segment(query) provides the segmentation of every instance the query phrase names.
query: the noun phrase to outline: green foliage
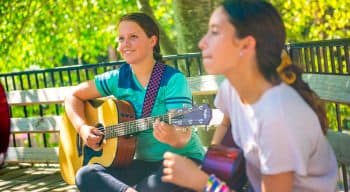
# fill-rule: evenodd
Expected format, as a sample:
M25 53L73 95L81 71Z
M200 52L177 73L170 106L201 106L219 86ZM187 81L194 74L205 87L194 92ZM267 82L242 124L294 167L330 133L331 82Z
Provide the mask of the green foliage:
M350 1L326 0L291 0L287 1L277 0L270 0L279 10L284 20L286 26L288 41L291 42L298 42L314 40L319 40L341 38L348 37L350 34L350 12L347 10L350 6Z
M177 34L176 32L174 16L174 11L172 8L172 4L173 0L151 0L150 3L151 6L154 12L154 15L155 17L161 25L161 26L167 33L168 37L173 41Z
M5 72L41 68L45 68L82 63L95 63L108 60L108 47L115 48L116 24L120 16L125 13L138 10L137 3L141 0L119 0L113 1L101 0L15 0L3 0L0 6L0 72ZM295 42L346 37L350 35L350 13L347 9L350 5L350 1L324 0L313 1L309 0L292 0L288 1L276 0L270 0L280 11L286 24L289 42ZM175 45L181 34L174 19L176 15L173 4L174 0L148 0L156 18ZM210 14L203 10L204 18ZM201 34L193 33L195 39ZM196 8L205 8L205 6L197 5ZM208 0L210 5L214 0Z
M340 105L336 106L336 104L332 103L328 103L326 106L327 114L327 118L329 121L328 123L330 128L335 131L339 130L338 129L338 127L345 130L350 130L350 118L349 120L350 114L350 107L347 105ZM337 117L337 110L339 110L339 117Z
M65 64L78 63L94 63L99 62L100 57L107 57L107 50L108 46L115 46L115 40L116 34L115 25L120 15L136 10L135 2L131 2L127 0L110 1L106 0L93 1L77 0L60 0L56 1L50 0L33 0L31 1L6 1L0 4L0 42L1 46L0 53L0 71L12 71L43 67L46 68L60 66ZM69 61L73 58L75 60Z

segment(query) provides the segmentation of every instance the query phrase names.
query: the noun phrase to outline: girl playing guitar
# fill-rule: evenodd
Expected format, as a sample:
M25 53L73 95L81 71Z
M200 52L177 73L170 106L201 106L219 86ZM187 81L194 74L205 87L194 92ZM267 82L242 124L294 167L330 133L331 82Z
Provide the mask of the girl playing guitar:
M209 23L209 29L199 43L202 54L204 67L209 74L223 74L227 79L222 83L215 100L215 105L230 119L233 138L235 142L243 151L246 162L246 169L249 182L253 190L266 192L315 191L321 192L336 191L337 163L334 153L325 136L327 125L325 111L322 104L317 96L301 78L301 70L292 63L286 52L282 51L285 45L286 33L282 19L278 12L270 3L260 0L227 0L212 13ZM227 192L232 190L218 177L204 172L195 164L187 159L169 152L165 153L163 181L187 187L197 191L206 191L211 192L222 191Z

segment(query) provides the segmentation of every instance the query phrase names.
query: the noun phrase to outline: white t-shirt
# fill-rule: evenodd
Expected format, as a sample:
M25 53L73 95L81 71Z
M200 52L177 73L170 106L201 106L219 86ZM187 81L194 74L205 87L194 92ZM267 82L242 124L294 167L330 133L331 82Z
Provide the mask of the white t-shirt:
M246 162L247 175L252 186L256 192L261 191L261 184L262 174L267 175L276 174L289 171L295 171L293 187L293 191L309 191L326 192L335 191L336 187L337 173L337 162L333 151L326 138L323 134L316 114L296 91L291 87L283 83L273 87L265 92L257 102L251 105L243 104L236 91L226 79L222 84L215 100L215 106L220 109L223 113L230 117L233 137L237 145L243 149Z

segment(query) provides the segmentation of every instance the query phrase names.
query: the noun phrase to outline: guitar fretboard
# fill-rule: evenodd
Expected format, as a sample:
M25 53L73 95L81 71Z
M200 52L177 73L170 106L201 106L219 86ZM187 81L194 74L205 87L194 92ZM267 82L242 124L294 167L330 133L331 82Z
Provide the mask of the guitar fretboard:
M169 114L165 114L160 116L150 117L139 119L132 121L120 123L116 125L107 126L105 130L105 137L106 139L113 138L121 136L129 135L135 133L147 130L151 128L153 123L156 119L160 119L160 121L165 121L163 122L169 123L170 116Z

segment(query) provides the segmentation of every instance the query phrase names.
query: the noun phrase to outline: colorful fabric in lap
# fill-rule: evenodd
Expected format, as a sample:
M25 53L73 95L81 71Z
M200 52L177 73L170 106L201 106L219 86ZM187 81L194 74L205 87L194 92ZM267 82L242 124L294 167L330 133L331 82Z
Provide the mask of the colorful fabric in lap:
M2 164L5 156L4 154L7 152L8 144L9 146L10 127L9 107L8 104L6 97L5 91L2 85L0 83L0 165Z

